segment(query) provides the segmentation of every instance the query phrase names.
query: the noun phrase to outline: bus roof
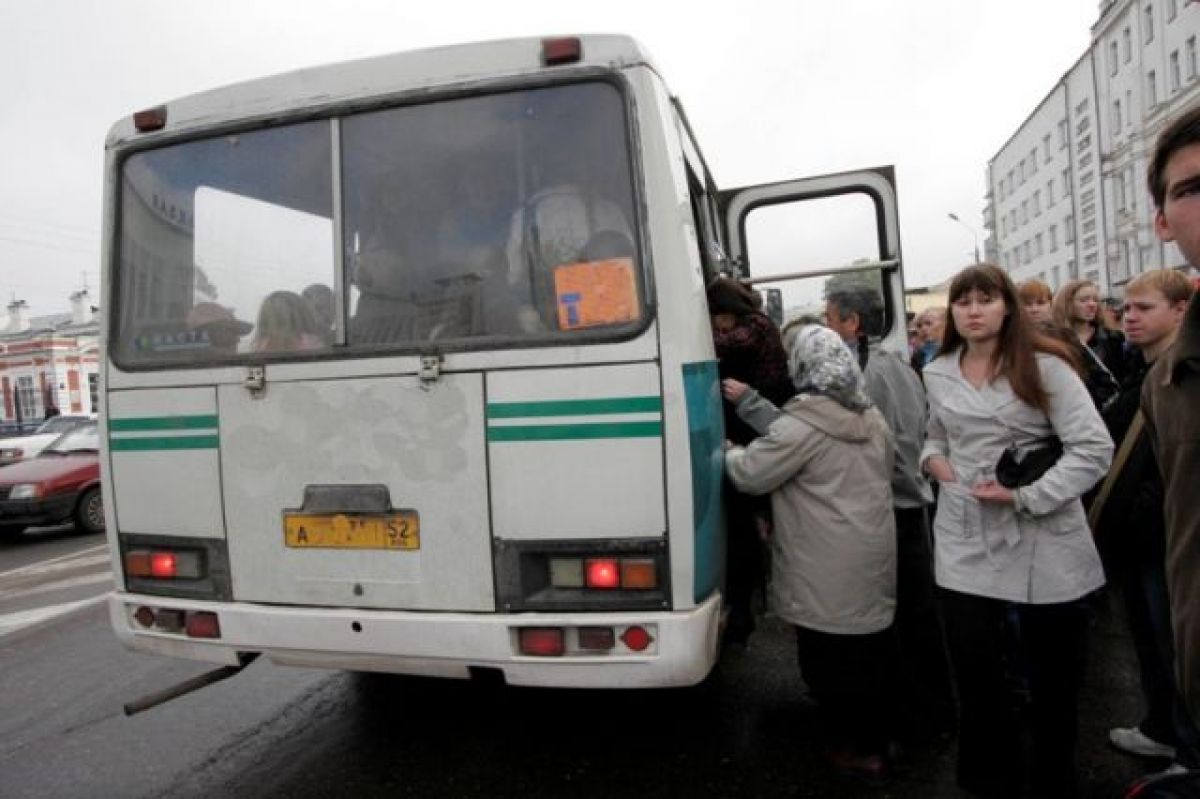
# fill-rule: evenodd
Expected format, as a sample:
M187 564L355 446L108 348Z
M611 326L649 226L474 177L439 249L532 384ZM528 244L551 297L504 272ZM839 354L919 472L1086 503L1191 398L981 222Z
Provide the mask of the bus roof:
M616 69L652 62L647 52L633 38L623 35L581 35L581 59L563 66L546 66L542 59L542 42L560 37L521 38L429 48L307 68L201 92L165 103L166 123L163 129L145 134L136 130L132 113L116 122L109 131L105 147L112 148L135 139L141 140L218 125L228 121L259 117L265 119L299 109L317 109L359 99L375 98L432 88L543 73L580 66Z

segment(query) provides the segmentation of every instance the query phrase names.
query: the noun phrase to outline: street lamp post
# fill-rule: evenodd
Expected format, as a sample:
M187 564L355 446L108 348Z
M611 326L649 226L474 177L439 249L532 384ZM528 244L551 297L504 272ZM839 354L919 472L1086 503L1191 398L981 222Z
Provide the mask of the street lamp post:
M978 235L974 229L962 220L953 212L949 212L947 215L952 220L958 223L968 230L972 234L974 242L974 256L976 264L981 262Z

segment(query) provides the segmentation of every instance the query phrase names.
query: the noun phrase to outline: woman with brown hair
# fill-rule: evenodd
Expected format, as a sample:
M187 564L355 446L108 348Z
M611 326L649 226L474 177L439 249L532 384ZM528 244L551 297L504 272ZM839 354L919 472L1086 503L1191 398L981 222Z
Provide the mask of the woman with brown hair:
M1036 796L1074 795L1077 695L1083 674L1088 595L1104 584L1103 570L1079 499L1107 470L1114 446L1070 359L1070 346L1041 334L1027 319L1012 282L998 266L982 264L963 269L950 283L951 317L938 355L924 371L931 412L921 466L941 487L934 528L935 571L960 698L958 781L963 789L985 796L1018 796L1023 789L1022 740L1018 717L1006 693L1005 618L1015 612L1028 661L1034 753L1029 773Z
M1100 302L1098 288L1095 283L1087 280L1076 280L1065 283L1056 293L1053 303L1054 318L1057 323L1074 331L1082 343L1089 348L1112 376L1116 385L1120 384L1125 372L1124 338L1120 332L1106 326L1099 312Z
M1027 319L1036 326L1039 332L1063 342L1072 350L1071 362L1082 378L1098 410L1102 410L1117 393L1119 388L1117 380L1100 359L1080 338L1075 330L1058 322L1055 314L1053 293L1046 283L1037 279L1032 279L1019 284L1018 297L1026 313Z

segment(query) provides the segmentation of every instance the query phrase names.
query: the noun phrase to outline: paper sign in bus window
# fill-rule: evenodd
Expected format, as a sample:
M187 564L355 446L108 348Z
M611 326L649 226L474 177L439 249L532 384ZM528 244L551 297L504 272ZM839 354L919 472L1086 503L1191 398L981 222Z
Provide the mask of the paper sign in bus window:
M564 264L553 269L559 329L569 330L629 322L638 319L637 290L632 258L612 259Z

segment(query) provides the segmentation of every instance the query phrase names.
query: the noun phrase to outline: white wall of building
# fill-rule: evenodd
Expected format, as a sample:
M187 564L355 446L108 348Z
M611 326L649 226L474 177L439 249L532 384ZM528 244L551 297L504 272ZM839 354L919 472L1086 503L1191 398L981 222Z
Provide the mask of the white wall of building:
M1104 0L1092 32L1093 43L988 163L985 220L989 230L988 253L1018 281L1039 277L1055 289L1076 276L1095 281L1104 295L1119 295L1122 284L1146 269L1180 266L1184 261L1173 245L1162 245L1153 234L1153 207L1145 187L1146 164L1160 129L1183 110L1200 101L1200 78L1197 74L1196 43L1200 35L1200 3L1193 0ZM1038 164L1030 164L1036 150Z

